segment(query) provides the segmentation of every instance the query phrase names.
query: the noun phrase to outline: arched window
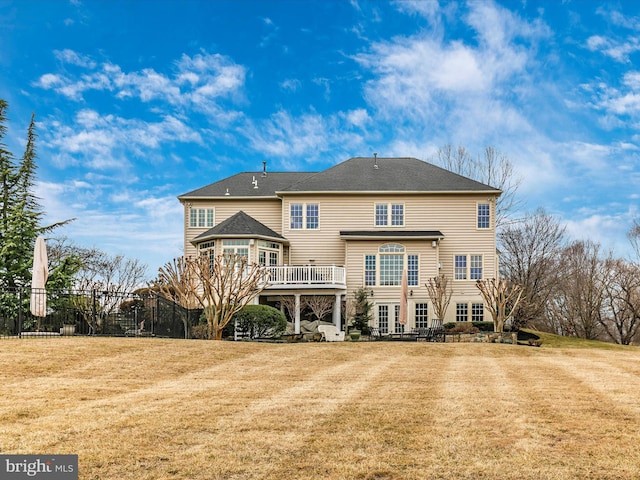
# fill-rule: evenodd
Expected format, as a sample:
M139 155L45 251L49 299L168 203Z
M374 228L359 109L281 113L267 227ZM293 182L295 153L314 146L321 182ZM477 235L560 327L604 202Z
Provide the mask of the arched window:
M388 244L385 244L379 247L380 269L380 286L399 286L401 283L403 267L404 267L404 256L405 249L402 245L392 243Z
M406 254L405 246L395 243L390 243L379 246L377 254L369 254L365 255L364 268L364 281L366 286L400 286L402 281L402 273L404 268L407 268L408 282L408 286L417 286L419 282L419 259L417 254Z

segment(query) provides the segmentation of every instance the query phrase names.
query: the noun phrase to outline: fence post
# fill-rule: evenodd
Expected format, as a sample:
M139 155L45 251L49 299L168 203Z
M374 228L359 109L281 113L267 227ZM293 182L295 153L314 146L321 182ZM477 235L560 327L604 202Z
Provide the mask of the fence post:
M18 331L18 337L22 339L22 325L23 321L22 306L23 292L22 287L18 287L18 323L17 327Z
M96 323L96 292L94 288L92 291L92 335L95 335L97 326Z

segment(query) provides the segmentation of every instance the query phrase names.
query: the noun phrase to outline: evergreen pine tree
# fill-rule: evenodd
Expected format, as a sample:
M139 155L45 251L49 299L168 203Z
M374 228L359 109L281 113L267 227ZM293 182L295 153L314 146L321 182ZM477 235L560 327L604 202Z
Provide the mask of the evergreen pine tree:
M18 284L24 285L28 284L31 276L30 271L33 260L33 247L37 236L45 230L39 226L42 215L42 210L33 192L35 180L36 165L35 161L36 157L35 142L36 137L35 128L35 116L32 115L27 134L27 143L21 163L17 169L14 192L8 208L8 213L4 241L0 251L0 256L4 258L7 274L7 286L14 287Z

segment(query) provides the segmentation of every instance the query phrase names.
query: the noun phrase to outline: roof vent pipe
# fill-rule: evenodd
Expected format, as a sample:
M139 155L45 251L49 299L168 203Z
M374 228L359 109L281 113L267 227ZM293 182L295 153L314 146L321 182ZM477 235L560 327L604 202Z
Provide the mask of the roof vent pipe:
M263 161L263 168L262 177L266 177L267 175L267 170L266 172L267 166L267 162L265 161Z
M377 158L377 152L375 152L373 153L374 159L374 169L378 169Z

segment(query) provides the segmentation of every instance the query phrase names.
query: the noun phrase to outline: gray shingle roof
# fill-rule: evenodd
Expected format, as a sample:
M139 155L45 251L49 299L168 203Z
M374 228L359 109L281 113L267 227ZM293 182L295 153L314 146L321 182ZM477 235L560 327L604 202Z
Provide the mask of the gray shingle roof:
M243 172L179 196L180 200L211 198L264 197L275 197L277 193L328 192L413 192L420 193L431 192L435 193L456 192L483 192L499 194L500 190L415 158L388 158L354 157L321 172L270 172L264 177L261 172Z
M354 157L333 167L305 178L280 190L284 193L295 192L452 192L485 192L500 193L499 190L434 165L415 158L372 158Z
M280 190L294 183L296 183L313 174L310 172L269 172L266 176L262 176L262 173L250 172L242 172L190 192L179 196L179 199L215 197L225 197L229 198L240 197L260 197L271 196L275 197L275 192ZM255 188L254 179L258 188Z
M284 237L242 211L239 212L228 218L212 228L194 238L191 243L196 244L206 240L228 237L239 238L260 238L281 241L287 241Z

